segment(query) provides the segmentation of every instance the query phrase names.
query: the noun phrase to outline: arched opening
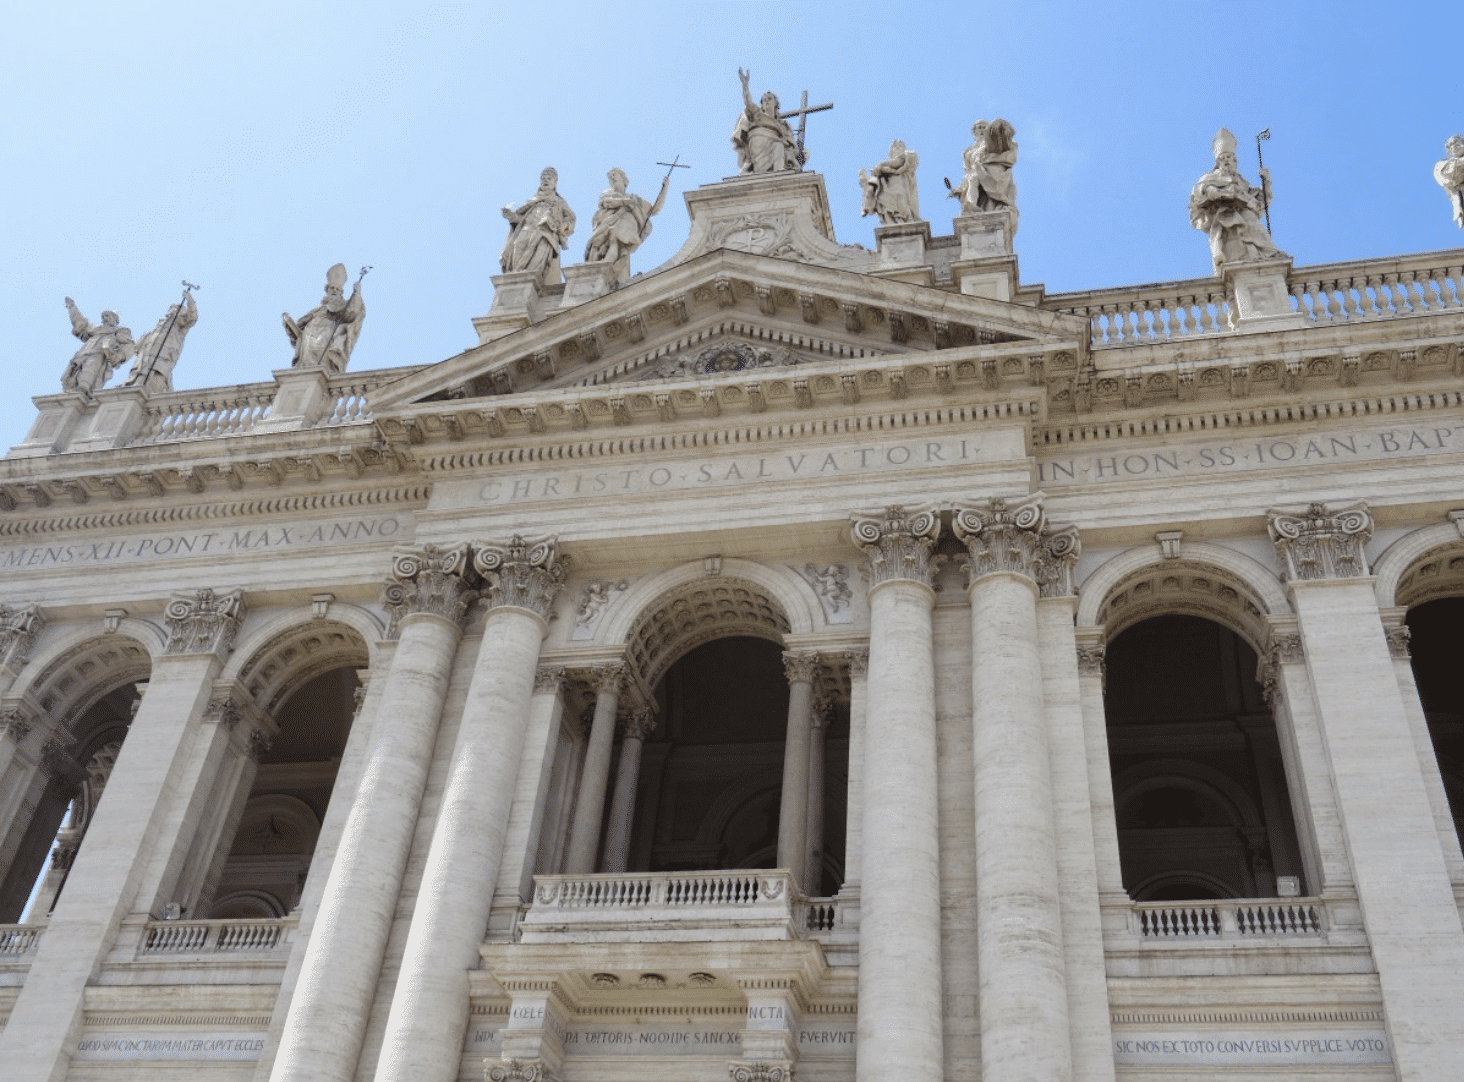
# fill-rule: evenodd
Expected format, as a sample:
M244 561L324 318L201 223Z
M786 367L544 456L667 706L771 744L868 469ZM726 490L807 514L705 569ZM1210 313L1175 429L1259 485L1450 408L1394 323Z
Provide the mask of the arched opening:
M126 635L111 635L79 644L44 665L28 691L43 715L26 721L6 739L16 740L16 752L0 782L0 923L44 920L55 906L89 828L147 681L151 664L147 647Z
M1460 664L1464 648L1464 597L1443 597L1410 608L1405 621L1410 633L1409 648L1414 676L1456 832L1464 846L1464 670Z
M1157 615L1134 622L1107 644L1105 706L1124 888L1137 900L1162 900L1276 896L1278 877L1302 877L1302 866L1275 724L1256 678L1257 658L1251 647L1231 629L1202 616Z
M320 826L328 807L355 712L356 694L361 685L354 666L344 665L316 674L289 694L273 714L279 730L266 749L258 749L258 763L247 792L236 794L232 828L224 831L231 840L223 848L200 897L199 914L212 918L282 917L297 905L310 867Z
M731 635L697 645L671 664L654 688L660 722L644 746L628 867L633 871L672 871L776 867L789 697L781 644L759 636ZM822 825L812 858L820 868L816 884L810 876L809 891L825 896L837 893L843 874L848 747L848 704L828 695L839 675L825 667L815 688L828 699L823 728L812 736L822 743L822 755L811 755L811 770L822 759L820 776L810 779L810 789L821 794L821 814L810 814L810 822Z

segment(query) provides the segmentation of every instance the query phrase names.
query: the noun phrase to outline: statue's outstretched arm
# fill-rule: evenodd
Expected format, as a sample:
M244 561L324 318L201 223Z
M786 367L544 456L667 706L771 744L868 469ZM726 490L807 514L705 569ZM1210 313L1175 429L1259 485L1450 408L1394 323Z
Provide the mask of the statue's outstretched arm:
M72 298L66 297L65 302L72 327L72 332L76 337L85 339L91 328L89 321L85 318L76 306Z
M669 189L670 175L668 174L663 180L658 195L651 208L647 217L653 217L662 209Z

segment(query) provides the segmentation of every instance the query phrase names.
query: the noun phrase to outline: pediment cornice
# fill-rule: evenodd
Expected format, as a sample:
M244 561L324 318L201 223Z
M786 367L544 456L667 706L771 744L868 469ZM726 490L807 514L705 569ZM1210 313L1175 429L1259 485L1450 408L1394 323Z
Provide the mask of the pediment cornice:
M1079 317L858 273L725 249L720 249L631 282L608 294L569 308L555 310L541 321L409 376L373 394L373 412L380 417L424 401L483 398L644 378L643 369L718 335L783 344L817 357L848 359L887 354L928 353L981 345L1062 340L1085 352L1088 322Z

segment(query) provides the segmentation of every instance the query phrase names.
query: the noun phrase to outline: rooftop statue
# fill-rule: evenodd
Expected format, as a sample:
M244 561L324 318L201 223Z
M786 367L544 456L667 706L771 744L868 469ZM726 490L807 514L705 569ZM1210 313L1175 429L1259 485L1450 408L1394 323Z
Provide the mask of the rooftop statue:
M598 207L592 221L593 230L586 247L585 262L608 262L613 265L615 284L622 284L629 279L629 257L652 232L651 218L662 209L668 191L670 172L664 179L654 204L637 195L628 192L628 178L622 169L612 168L607 175L611 185L600 197Z
M872 213L877 215L881 225L901 224L920 221L916 175L919 159L915 153L908 151L903 141L895 140L891 145L888 158L868 170L860 169L859 181L863 194L861 213L864 217Z
M972 127L973 143L963 154L964 178L950 192L948 196L961 199L961 213L967 214L1007 209L1016 210L1016 190L1012 174L1017 158L1018 146L1014 139L1014 129L1009 122L999 118L993 121L977 120Z
M1270 171L1260 169L1261 188L1254 187L1238 172L1235 136L1223 127L1214 138L1215 168L1200 178L1193 187L1189 202L1191 222L1195 228L1206 231L1209 237L1215 274L1220 274L1223 267L1230 263L1286 256L1276 246L1260 219L1271 199Z
M502 272L539 271L549 280L556 282L561 278L559 253L567 247L568 238L575 230L576 216L557 191L557 171L550 166L542 170L539 187L532 197L517 208L505 206L501 212L511 225L500 260Z
M171 375L179 359L187 332L197 322L198 312L189 286L182 301L171 306L153 329L145 334L139 342L134 361L123 386L139 386L150 394L172 391Z
M72 298L66 296L65 300L72 326L72 332L83 344L70 361L62 376L63 390L91 395L103 387L114 370L122 365L134 353L135 345L130 329L120 326L117 313L109 310L101 312L101 324L91 324L78 310Z
M780 115L780 102L772 91L765 92L757 105L752 100L749 87L750 72L739 68L744 107L737 120L731 139L737 154L740 174L770 173L800 170L806 161L806 155L799 147L792 128Z
M1456 134L1446 141L1446 157L1435 164L1434 171L1435 180L1445 191L1450 201L1454 221L1460 228L1464 228L1464 136Z
M325 293L320 304L296 321L287 312L282 316L285 330L295 348L292 367L301 368L323 367L332 373L344 372L364 320L364 309L359 278L349 299L342 292L348 276L345 266L339 263L328 269ZM369 268L362 268L362 278Z

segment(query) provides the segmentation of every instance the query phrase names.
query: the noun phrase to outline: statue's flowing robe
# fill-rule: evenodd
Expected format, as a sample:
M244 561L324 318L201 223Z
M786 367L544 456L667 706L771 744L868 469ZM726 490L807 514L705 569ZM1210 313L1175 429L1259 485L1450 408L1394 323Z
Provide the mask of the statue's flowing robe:
M520 271L541 271L548 269L553 276L559 272L559 253L575 226L576 216L556 190L535 196L514 211L519 221L512 224L499 262L504 273Z
M334 374L344 371L364 320L364 305L358 285L348 300L342 300L339 306L325 302L296 321L299 329L292 367L323 367Z
M1007 151L989 151L985 142L972 144L964 153L965 177L955 190L960 193L963 211L986 211L1008 208L1015 209L1017 195L1012 171L1017 158L1017 148L1014 143Z
M62 377L63 390L91 394L103 387L113 371L127 360L134 353L135 345L128 327L111 327L104 323L94 324L72 312L72 333L84 343L70 361Z
M917 185L915 172L919 158L912 152L907 152L877 165L864 183L865 192L862 207L862 215L878 214L882 224L908 223L920 220Z
M164 393L172 390L171 374L178 361L187 331L197 322L197 308L190 296L187 306L174 305L154 329L148 332L139 340L133 364L124 385L144 387L149 393Z
M731 139L738 155L739 171L744 174L798 171L801 167L797 157L797 143L791 128L786 122L758 107L744 108L738 117Z
M1209 238L1216 273L1227 263L1280 255L1279 250L1261 223L1262 189L1252 187L1242 176L1216 169L1200 178L1192 190L1190 201L1191 221L1195 228L1205 231Z
M1450 201L1454 222L1464 229L1464 158L1455 158L1451 156L1436 163L1434 170L1434 178L1444 189Z

